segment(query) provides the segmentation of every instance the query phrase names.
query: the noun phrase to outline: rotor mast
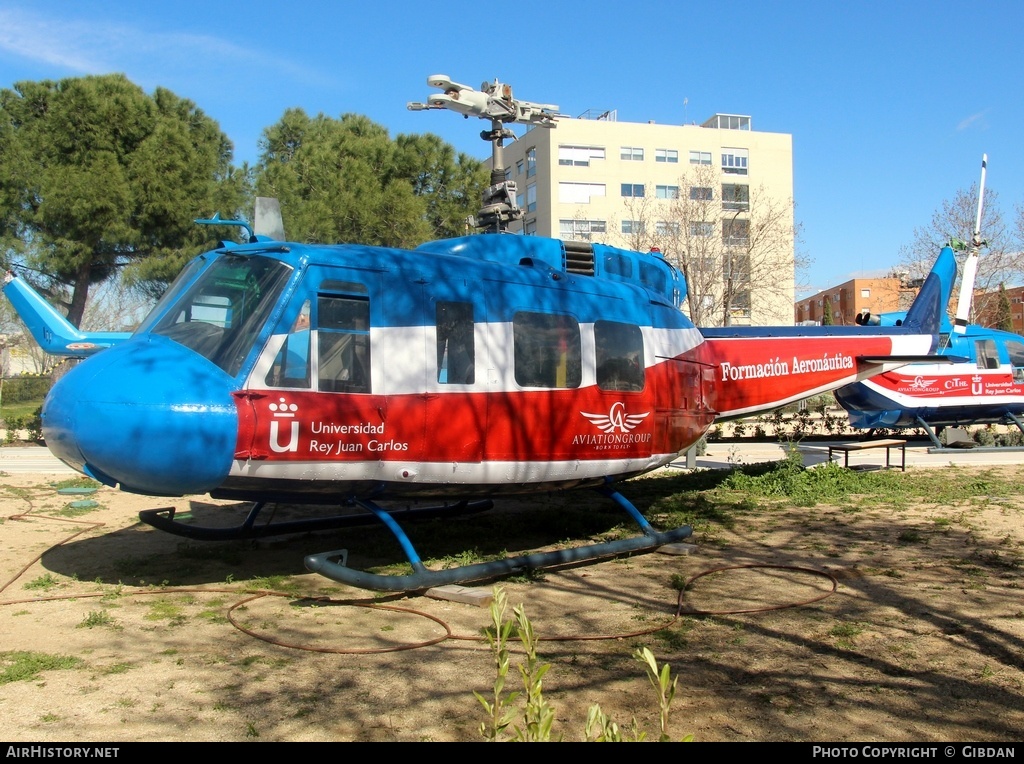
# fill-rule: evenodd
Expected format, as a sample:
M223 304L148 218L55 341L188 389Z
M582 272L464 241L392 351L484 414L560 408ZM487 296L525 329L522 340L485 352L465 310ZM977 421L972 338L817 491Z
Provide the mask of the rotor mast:
M954 333L961 334L965 333L969 318L975 283L980 249L987 244L981 238L981 227L986 173L987 167L987 154L983 154L976 222L969 248L969 252L964 264L960 291L953 329Z
M473 116L491 121L491 128L480 132L481 139L492 143L492 164L490 184L483 194L482 205L475 219L470 218L470 224L487 232L499 233L507 230L508 223L522 218L524 212L517 204L515 181L506 180L503 152L505 138L517 137L505 123L515 123L554 128L558 105L536 103L514 99L510 85L498 81L481 83L480 91L453 81L446 75L432 75L426 79L429 86L439 88L445 92L429 96L427 103L408 102L409 110L446 109L460 113L466 118Z

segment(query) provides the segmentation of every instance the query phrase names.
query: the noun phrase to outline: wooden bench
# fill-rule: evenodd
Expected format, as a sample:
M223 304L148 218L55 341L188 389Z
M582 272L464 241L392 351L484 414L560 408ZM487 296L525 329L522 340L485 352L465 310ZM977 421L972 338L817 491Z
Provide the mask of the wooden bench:
M828 445L828 461L832 461L833 451L845 453L844 467L849 468L849 458L850 452L871 449L886 448L886 469L891 468L890 453L891 448L899 448L901 452L901 470L906 472L906 440L898 439L886 439L884 440L863 441Z

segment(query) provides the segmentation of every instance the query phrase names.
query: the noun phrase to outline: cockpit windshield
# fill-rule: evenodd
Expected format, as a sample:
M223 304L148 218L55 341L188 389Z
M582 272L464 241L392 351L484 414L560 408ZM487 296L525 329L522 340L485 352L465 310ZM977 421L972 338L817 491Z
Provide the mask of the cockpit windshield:
M168 311L152 328L151 333L164 336L204 356L232 376L237 375L245 358L252 349L258 334L278 300L291 271L290 267L277 260L261 256L223 255L205 271L186 293L180 296Z

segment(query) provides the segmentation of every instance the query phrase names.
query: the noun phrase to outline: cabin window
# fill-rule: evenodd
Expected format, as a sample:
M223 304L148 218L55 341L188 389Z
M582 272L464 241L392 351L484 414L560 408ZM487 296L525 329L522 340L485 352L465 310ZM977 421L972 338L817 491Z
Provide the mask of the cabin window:
M319 391L335 392L371 393L370 358L370 314L368 297L360 295L328 295L320 294L317 299L318 373Z
M642 335L638 326L608 321L597 321L594 326L596 353L596 379L598 387L602 390L613 391L641 391L644 387L644 356Z
M442 384L473 384L475 380L475 357L473 305L469 303L453 302L438 302L436 306L437 366L437 381Z
M581 383L581 342L578 322L570 316L527 312L518 312L513 319L515 381L523 387L564 388L577 388Z
M245 257L225 255L218 258L154 326L151 333L166 337L202 355L231 376L235 376L252 350L258 333L265 325L291 272L288 266L276 260L260 256Z
M1024 384L1024 343L1016 341L1010 340L1006 342L1006 348L1008 352L1012 369L1014 384Z
M310 300L305 300L287 335L280 351L265 379L265 384L269 387L310 388L310 317L311 307Z
M998 354L994 340L975 340L976 357L976 361L978 369L995 369L999 367L999 361Z
M661 294L668 294L669 285L667 272L662 268L654 264L645 262L640 262L640 280L643 285Z
M625 278L632 278L633 272L632 259L616 253L610 253L605 255L604 260L604 265L606 274Z

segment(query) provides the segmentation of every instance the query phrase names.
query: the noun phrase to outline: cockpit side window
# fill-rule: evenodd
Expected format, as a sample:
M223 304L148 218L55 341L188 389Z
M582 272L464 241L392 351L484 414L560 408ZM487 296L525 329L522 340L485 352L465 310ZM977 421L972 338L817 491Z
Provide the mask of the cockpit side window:
M1006 348L1009 354L1013 377L1015 384L1024 384L1024 343L1012 340L1006 341Z
M317 311L316 322L318 342L318 386L320 391L333 392L371 393L370 342L370 310L369 299L362 286L362 294L319 294L317 298Z
M295 319L281 349L265 379L265 384L269 387L300 388L306 389L310 388L310 345L311 341L310 316L311 308L310 299L303 302L298 315Z
M997 348L994 340L988 339L984 340L976 340L975 344L977 368L982 369L995 369L999 367L999 361Z

